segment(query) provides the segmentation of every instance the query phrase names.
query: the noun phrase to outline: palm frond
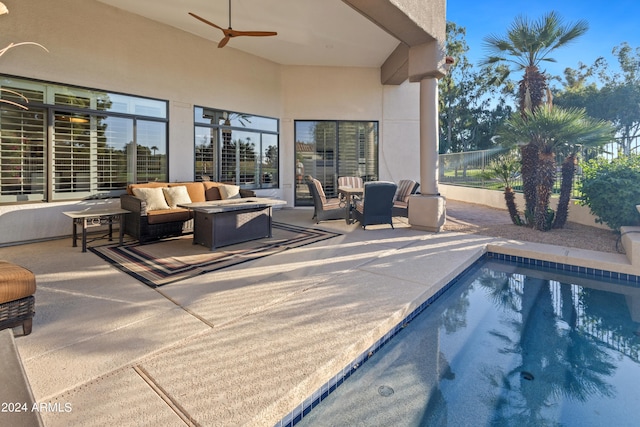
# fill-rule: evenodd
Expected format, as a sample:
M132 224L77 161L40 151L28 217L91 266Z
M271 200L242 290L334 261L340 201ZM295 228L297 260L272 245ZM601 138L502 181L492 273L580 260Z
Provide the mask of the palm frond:
M555 107L551 108L545 105L533 111L526 111L524 115L513 115L507 122L503 132L500 136L507 142L523 144L530 142L537 144L541 152L551 152L556 148L562 146L572 147L572 151L581 146L596 146L603 145L611 141L615 134L615 130L611 124L605 121L593 119L587 116L585 109L573 108L566 109Z
M589 29L587 21L581 20L571 25L564 25L557 12L553 11L534 21L523 15L517 16L509 27L506 36L491 34L484 39L484 45L490 53L497 57L507 55L513 57L511 61L524 67L531 66L536 66L542 61L556 61L548 56L553 51L567 44L585 33Z

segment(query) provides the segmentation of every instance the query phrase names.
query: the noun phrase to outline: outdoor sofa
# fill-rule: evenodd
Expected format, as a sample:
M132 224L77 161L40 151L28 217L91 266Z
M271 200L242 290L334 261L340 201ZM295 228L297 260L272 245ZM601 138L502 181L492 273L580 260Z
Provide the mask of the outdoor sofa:
M152 182L140 184L130 184L127 188L127 193L120 196L121 208L131 211L131 213L124 215L123 228L125 233L142 242L179 235L193 231L193 212L187 209L176 206L180 204L218 200L233 198L256 197L255 191L242 189L237 186L210 181L202 182Z

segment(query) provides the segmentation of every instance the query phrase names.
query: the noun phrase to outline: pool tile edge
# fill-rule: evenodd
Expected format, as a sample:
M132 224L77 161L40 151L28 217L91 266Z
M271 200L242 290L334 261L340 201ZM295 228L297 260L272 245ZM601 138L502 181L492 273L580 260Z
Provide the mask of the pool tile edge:
M597 270L614 272L620 274L635 275L640 276L640 268L631 264L625 254L607 253L574 248L542 244L508 241L496 241L498 242L486 244L486 252L538 260L544 262L568 265Z
M481 254L460 271L447 283L442 283L433 294L420 304L410 311L406 317L338 373L332 377L317 391L313 393L311 398L306 399L278 422L274 427L293 427L316 406L353 374L357 369L386 344L393 337L422 311L431 304L470 270L476 267L481 260L494 259L547 268L554 270L584 274L595 277L602 277L618 279L640 284L640 269L632 267L625 254L614 254L541 244L514 242L497 242L487 244Z

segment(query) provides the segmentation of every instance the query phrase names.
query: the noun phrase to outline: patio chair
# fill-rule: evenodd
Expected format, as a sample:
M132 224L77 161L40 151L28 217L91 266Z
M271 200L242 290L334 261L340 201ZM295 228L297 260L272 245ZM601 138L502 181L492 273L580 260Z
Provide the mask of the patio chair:
M354 213L356 218L365 230L367 225L380 224L389 224L393 229L392 214L393 202L397 187L396 183L381 181L373 181L364 183L364 193L362 201L356 201Z
M338 178L338 188L363 188L363 180L361 177L351 176L344 176ZM346 198L343 194L339 194L339 198L341 202L346 203L350 202ZM353 196L354 201L355 200L359 199L359 196Z
M32 319L35 313L34 304L35 306L36 279L34 273L25 268L7 261L0 261L0 330L8 328L13 328L17 326L22 326L24 335L29 335L32 330Z
M419 187L419 183L415 181L411 180L399 180L398 187L394 199L392 214L393 216L408 217L408 208L409 196L416 193L416 192Z
M344 176L338 178L338 187L358 188L362 188L363 186L363 179L359 177L351 176Z
M315 219L317 223L324 220L339 219L345 219L346 215L346 210L344 206L338 198L327 199L322 185L320 181L308 175L306 179L308 185L309 191L312 196L314 204L314 214L312 219Z

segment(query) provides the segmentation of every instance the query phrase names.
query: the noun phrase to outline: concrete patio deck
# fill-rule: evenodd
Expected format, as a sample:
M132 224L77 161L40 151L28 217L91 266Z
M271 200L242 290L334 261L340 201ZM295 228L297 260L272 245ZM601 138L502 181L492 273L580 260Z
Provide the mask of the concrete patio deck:
M154 289L121 272L92 253L83 253L66 239L0 248L0 257L31 269L37 276L36 313L32 334L15 338L36 402L48 404L41 414L45 426L185 426L272 426L436 291L479 258L490 244L491 249L611 270L634 273L626 256L544 245L502 241L489 237L449 232L435 234L412 230L400 217L394 220L395 230L385 226L371 226L366 230L339 220L323 222L316 226L311 220L311 209L280 209L273 214L277 221L341 232L341 236ZM1 413L0 425L10 425L11 414Z

